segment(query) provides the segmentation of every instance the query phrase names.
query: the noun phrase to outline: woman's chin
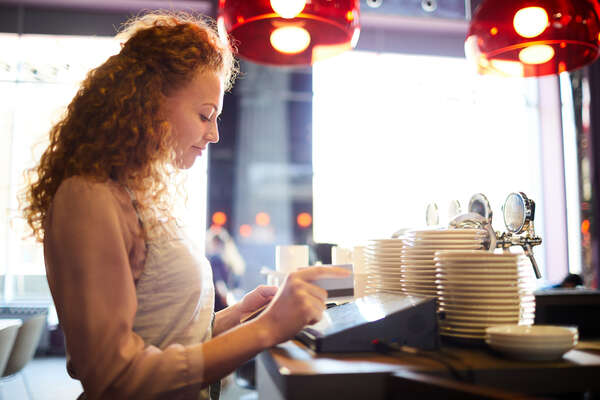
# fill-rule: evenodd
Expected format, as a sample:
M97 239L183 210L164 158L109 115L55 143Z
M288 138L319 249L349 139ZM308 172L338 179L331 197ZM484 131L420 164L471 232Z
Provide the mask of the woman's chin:
M177 169L186 170L192 168L195 162L196 158L197 157L190 157L189 159L177 160L176 167Z

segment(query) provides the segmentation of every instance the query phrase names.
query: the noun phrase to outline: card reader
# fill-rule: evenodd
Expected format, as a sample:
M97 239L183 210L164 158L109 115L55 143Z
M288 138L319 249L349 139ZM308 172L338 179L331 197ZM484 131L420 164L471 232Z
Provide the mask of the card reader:
M316 352L366 352L374 350L373 340L377 339L415 347L423 349L436 349L439 345L439 340L436 313L436 297L414 296L401 294L380 292L375 294L369 295L341 305L327 309L318 323L306 327L295 337Z

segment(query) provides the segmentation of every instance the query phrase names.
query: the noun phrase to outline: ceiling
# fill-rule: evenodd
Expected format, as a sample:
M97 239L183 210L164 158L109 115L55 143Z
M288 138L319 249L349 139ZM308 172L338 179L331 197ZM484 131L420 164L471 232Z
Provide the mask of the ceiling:
M366 15L382 15L408 17L424 17L459 20L470 19L471 11L481 0L360 0L361 14ZM101 1L95 0L0 0L0 4L6 4L43 7L50 8L62 8L92 10L111 12L116 12L159 8L191 10L208 14L212 14L217 5L217 0L105 0Z
M184 10L213 16L220 0L0 0L0 32L93 35L113 35L124 19L143 10L162 9ZM464 37L473 7L483 0L360 0L361 22L361 41L367 43L370 31L373 43L368 47L382 50L415 52L415 49L403 47L411 44L418 49L426 47L435 47L448 48L448 44L442 43L449 35L457 36L460 44L455 51L462 54ZM385 33L402 31L402 46L396 50L397 40ZM428 35L433 35L428 46L423 45L423 32ZM380 46L383 36L387 37L393 48L388 49L388 45ZM414 32L413 36L407 35L405 31Z

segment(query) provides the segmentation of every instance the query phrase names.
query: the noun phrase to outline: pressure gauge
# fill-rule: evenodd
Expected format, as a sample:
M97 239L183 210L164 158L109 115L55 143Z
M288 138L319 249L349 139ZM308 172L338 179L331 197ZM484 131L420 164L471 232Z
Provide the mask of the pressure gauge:
M492 223L492 219L493 213L489 202L486 196L481 193L477 193L471 197L468 207L468 211L471 213L475 213L480 215L489 221L490 225Z
M504 221L508 231L512 233L519 234L529 229L534 218L535 208L535 204L533 200L528 199L524 193L520 192L518 193L512 193L508 195L503 206Z
M426 222L427 226L437 226L439 223L439 212L438 207L436 203L431 203L427 205L426 210Z

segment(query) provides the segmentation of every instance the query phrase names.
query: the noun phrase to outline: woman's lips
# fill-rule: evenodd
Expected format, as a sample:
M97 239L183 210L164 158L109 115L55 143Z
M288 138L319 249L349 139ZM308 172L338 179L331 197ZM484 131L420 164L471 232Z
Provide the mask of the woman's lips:
M197 146L192 146L193 149L200 154L201 154L204 149L205 151L205 148Z

